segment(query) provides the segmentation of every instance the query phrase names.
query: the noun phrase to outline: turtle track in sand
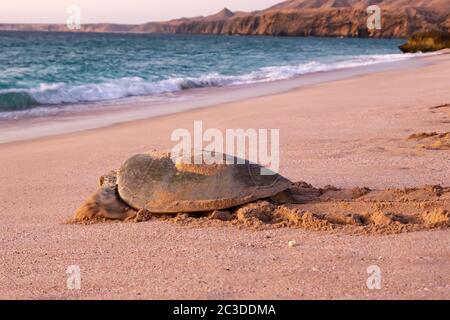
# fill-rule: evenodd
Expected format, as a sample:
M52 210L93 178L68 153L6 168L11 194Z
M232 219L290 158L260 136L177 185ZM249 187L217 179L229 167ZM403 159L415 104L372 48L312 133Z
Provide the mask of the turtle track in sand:
M297 182L289 191L290 197L280 196L251 203L225 211L197 213L181 213L174 215L153 215L147 212L141 213L128 221L137 222L153 220L163 220L187 227L203 227L224 226L262 230L280 228L296 228L315 231L343 232L353 234L389 234L436 229L448 229L450 225L450 188L438 186L426 186L422 188L415 188L372 190L365 188L341 189L330 186L323 188L316 188L304 182ZM100 220L84 221L84 223L94 223Z

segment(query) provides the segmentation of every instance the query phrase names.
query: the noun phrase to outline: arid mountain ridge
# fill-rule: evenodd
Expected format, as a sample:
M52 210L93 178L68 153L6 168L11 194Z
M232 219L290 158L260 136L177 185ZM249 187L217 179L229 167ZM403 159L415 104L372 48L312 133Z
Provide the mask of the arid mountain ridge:
M424 32L434 30L450 32L450 0L287 0L264 10L249 12L233 12L226 8L216 14L204 17L184 18L161 22L153 22L137 25L112 24L108 23L82 25L79 32L106 32L184 34L251 35L296 36L366 37L406 37L416 32ZM0 24L0 30L17 31L57 31L61 32L70 31L65 24ZM374 4L381 8L381 30L367 30L367 7Z

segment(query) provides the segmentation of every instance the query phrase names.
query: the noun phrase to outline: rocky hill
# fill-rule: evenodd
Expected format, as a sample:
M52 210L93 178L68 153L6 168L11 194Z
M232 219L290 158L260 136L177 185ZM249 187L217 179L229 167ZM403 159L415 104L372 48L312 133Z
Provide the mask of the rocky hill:
M433 30L450 32L450 0L288 0L264 10L249 13L243 12L233 12L226 8L218 13L211 16L179 19L163 22L151 22L139 25L99 24L84 24L79 32L128 32L151 33L190 34L260 35L287 36L321 36L344 37L406 37L416 32L425 32ZM0 24L0 30L62 31L69 31L65 25L37 24ZM368 6L374 4L380 6L382 13L382 30L368 30L366 24L368 16L366 10Z

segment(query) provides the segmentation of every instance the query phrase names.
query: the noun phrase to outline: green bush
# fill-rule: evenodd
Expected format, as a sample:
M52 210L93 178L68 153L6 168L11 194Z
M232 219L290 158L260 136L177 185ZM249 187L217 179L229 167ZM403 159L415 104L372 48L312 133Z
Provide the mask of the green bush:
M408 39L407 43L399 47L401 51L405 53L426 52L431 52L440 50L450 48L450 32L432 31L429 32L417 33L413 35Z

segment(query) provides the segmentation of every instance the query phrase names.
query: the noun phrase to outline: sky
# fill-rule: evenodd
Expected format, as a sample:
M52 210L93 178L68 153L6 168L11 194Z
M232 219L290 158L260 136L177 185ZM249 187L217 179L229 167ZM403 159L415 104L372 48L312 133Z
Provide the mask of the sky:
M264 9L283 0L128 0L124 1L116 0L0 0L0 23L66 23L68 15L67 10L71 5L77 5L81 10L81 23L97 23L101 22L122 23L144 23L150 21L160 21L183 17L189 17L213 14L221 10L225 7L233 11L239 10L250 11Z

